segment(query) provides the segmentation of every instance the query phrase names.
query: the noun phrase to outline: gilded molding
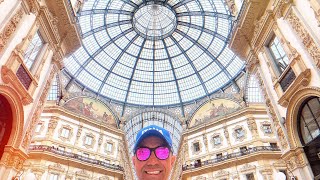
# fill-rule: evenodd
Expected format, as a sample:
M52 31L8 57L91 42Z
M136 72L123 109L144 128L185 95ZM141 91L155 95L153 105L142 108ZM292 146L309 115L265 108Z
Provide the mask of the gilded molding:
M291 25L294 30L298 35L301 38L302 42L311 56L318 68L320 68L320 52L319 48L308 32L307 32L302 23L295 13L294 13L292 9L291 10L289 14L286 19Z
M15 32L18 25L21 20L24 13L22 8L20 7L13 16L8 23L4 27L2 32L0 32L0 54L2 53L7 43L10 38L14 33Z

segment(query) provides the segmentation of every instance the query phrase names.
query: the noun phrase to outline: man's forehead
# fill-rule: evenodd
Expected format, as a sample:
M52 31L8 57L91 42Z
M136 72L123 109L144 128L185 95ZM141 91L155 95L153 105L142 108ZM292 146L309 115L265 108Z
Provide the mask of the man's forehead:
M149 137L148 137L142 140L140 144L140 146L146 146L151 148L156 147L161 145L165 145L166 144L164 140L165 139L160 138L156 136L151 136Z

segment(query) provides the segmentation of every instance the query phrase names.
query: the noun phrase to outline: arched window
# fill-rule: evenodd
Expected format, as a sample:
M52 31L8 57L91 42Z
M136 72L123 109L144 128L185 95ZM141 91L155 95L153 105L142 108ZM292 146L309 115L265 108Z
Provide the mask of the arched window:
M303 103L299 111L298 115L299 131L298 131L303 145L307 144L318 137L320 134L320 98L318 97L310 97Z

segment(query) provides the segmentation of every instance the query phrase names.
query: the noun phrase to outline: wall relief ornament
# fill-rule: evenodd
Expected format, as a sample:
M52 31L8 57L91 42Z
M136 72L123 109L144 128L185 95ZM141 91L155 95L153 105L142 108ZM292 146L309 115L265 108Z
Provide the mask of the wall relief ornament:
M75 173L78 178L79 177L90 178L90 175L86 170L82 169L83 170L77 171Z
M23 165L25 161L28 157L26 153L20 149L18 149L12 146L6 146L4 150L3 154L1 158L1 164L8 168L12 168L16 170L17 172L22 171Z
M14 33L15 32L18 25L20 21L21 20L24 13L22 8L20 6L19 8L10 20L4 27L2 32L0 32L0 52L1 54L4 49L4 48L8 42L8 41L10 38Z
M208 178L201 176L197 176L196 180L206 180Z
M61 173L65 172L65 168L63 168L61 164L57 163L53 164L52 164L48 166L49 172L57 172Z
M76 140L78 140L80 137L82 133L83 126L81 125L79 125L76 136Z
M48 125L48 129L47 134L48 136L52 136L55 129L58 123L58 120L60 120L56 117L52 117L49 121Z
M227 127L223 127L224 133L224 135L227 141L229 142L229 133Z
M256 166L254 165L248 164L248 163L244 165L240 168L240 171L244 173L248 173L255 172L256 168Z
M215 177L218 178L228 178L229 174L231 174L227 171L223 170L220 170L216 173Z
M252 118L248 118L247 121L248 127L249 129L252 133L253 137L257 136L258 134L257 129L257 125L255 119L251 117Z
M315 42L307 31L304 27L303 24L297 16L293 11L292 8L289 14L286 19L291 25L294 30L300 37L302 41L302 42L313 59L318 68L320 68L320 50L318 46L317 46Z

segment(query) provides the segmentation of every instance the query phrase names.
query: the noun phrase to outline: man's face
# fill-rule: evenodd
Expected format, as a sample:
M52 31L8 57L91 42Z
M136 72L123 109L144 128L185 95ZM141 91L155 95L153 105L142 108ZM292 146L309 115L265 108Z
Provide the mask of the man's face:
M140 180L167 180L170 174L171 168L172 167L175 160L175 156L173 156L171 152L170 155L166 160L160 160L155 156L154 152L152 152L149 158L145 161L139 161L135 155L132 157L134 165L135 165L136 173L139 179ZM152 137L148 137L141 142L139 146L141 146L151 148L156 148L156 147L165 145L165 143L163 139L157 137L151 136Z

